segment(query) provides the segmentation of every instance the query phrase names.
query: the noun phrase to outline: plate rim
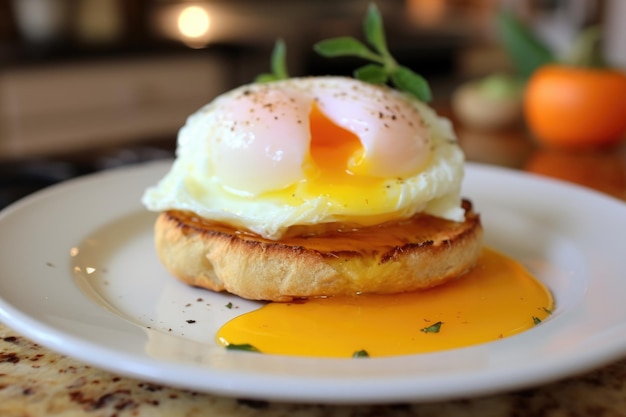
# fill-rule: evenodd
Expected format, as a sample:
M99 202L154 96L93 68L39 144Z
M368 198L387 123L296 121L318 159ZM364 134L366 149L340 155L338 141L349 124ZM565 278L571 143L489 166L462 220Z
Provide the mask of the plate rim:
M421 392L416 392L415 382L421 378L407 378L392 392L386 390L384 395L372 396L372 391L386 381L374 380L343 379L335 383L326 379L305 381L298 381L300 389L311 388L306 396L299 390L292 390L280 393L275 392L274 384L285 385L294 381L287 376L270 375L271 384L267 384L267 378L262 375L253 375L203 367L195 372L188 367L170 363L161 364L159 369L154 369L154 360L140 361L139 366L131 369L104 363L94 358L93 351L101 358L117 357L127 360L136 359L136 355L125 352L112 352L104 347L55 328L25 313L8 301L0 293L0 321L24 336L51 349L107 371L152 382L229 396L297 402L348 403L376 403L406 401L428 401L489 394L526 387L539 383L546 383L574 374L587 371L621 358L626 355L626 337L617 344L599 348L594 355L588 356L584 363L573 368L571 360L558 363L546 364L539 358L534 366L517 370L518 380L512 381L498 369L491 371L492 384L472 384L472 374L465 375L467 386L457 384L454 392L440 388L449 381L447 375L429 375L433 388ZM162 161L138 164L78 177L33 193L0 211L0 230L6 218L31 206L39 204L60 193L106 181L118 182L128 175L144 175L166 169L172 160ZM550 178L501 167L471 162L466 162L467 171L475 171L542 183L548 186L571 190L576 193L620 205L626 214L626 204L617 198L581 186ZM199 379L208 372L212 373L213 379L210 385L191 381L187 383L181 380L185 373ZM367 359L381 363L385 362L397 364L399 357ZM331 359L298 358L294 361L336 361ZM313 388L319 388L320 381L326 384L325 388L316 392ZM439 352L426 355L443 356L450 352ZM168 381L167 374L176 376L175 381ZM550 372L537 372L547 365ZM476 350L475 346L455 351ZM255 383L259 386L255 391L249 388ZM292 362L294 358L280 359ZM68 279L74 284L70 273Z

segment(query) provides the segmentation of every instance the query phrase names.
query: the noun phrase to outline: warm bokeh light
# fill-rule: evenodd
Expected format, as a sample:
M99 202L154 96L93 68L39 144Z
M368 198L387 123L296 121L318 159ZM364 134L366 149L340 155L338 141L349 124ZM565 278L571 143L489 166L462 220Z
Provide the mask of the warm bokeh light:
M440 24L446 13L448 4L445 0L407 0L407 13L412 22L425 27L433 27Z
M196 6L191 6L183 8L178 17L178 28L181 34L186 37L195 39L200 38L207 34L210 26L210 19L208 13L202 7Z

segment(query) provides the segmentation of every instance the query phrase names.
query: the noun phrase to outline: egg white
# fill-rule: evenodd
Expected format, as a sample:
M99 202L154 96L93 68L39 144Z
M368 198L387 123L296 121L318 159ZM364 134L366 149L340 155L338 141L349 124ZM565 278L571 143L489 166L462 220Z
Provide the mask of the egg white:
M338 221L369 225L422 212L460 222L465 214L460 206L460 191L463 174L464 157L449 121L440 117L427 105L407 95L383 86L376 86L345 77L308 77L263 84L250 84L223 94L190 116L179 133L176 158L171 169L157 185L147 189L141 201L151 211L180 210L191 211L202 217L244 228L269 239L279 239L291 225L309 225ZM335 124L357 136L361 143L363 156L347 162L348 180L333 181L312 176L310 151L311 139L309 116L314 105Z

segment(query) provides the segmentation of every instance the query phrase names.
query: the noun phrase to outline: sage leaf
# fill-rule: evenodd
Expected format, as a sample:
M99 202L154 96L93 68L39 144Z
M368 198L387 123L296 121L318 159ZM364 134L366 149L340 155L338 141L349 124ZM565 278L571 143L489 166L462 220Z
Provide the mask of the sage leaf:
M275 44L272 54L271 59L271 68L274 75L279 79L285 79L289 78L286 62L286 47L284 42L282 39L278 39Z
M354 77L359 80L375 84L387 84L391 77L391 84L425 102L432 100L432 93L426 80L406 67L400 66L390 53L387 45L382 18L376 5L372 3L369 7L363 22L363 28L367 44L349 36L333 38L321 41L314 45L314 49L318 54L329 58L348 56L361 58L371 61L369 65L362 66L354 71ZM372 46L373 50L368 45Z
M257 83L266 83L276 81L278 81L278 79L274 74L266 73L262 73L264 74L259 74L255 79L256 84Z
M354 72L354 77L359 80L374 84L385 84L388 80L388 75L385 69L379 65L375 64L368 64L356 69Z
M286 58L286 47L284 42L282 39L278 39L275 44L272 52L270 66L272 73L264 73L259 75L255 78L255 82L260 83L264 83L287 79L289 76L287 69Z
M538 67L557 61L554 53L537 37L511 12L504 11L497 15L497 26L504 46L518 74L524 78L528 78Z
M382 18L376 5L372 3L369 6L364 22L364 30L365 38L376 51L385 56L390 56L387 46Z
M413 95L423 102L428 102L432 100L432 93L429 84L421 75L417 74L408 68L403 66L398 66L391 75L392 82L396 87Z
M314 50L321 55L325 57L331 57L352 56L366 59L377 62L383 62L381 58L374 53L364 44L360 41L352 37L338 37L320 41L314 45Z

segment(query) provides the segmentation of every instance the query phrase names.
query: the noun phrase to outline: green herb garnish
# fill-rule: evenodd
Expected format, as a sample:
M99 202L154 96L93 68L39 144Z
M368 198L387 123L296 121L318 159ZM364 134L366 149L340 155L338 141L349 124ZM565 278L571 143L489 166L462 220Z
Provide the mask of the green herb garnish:
M581 31L572 43L571 48L565 56L560 56L545 42L533 33L513 12L503 11L496 16L501 40L518 74L523 78L528 78L539 67L552 63L558 63L587 68L602 68L608 65L605 59L601 45L602 31L599 26L590 26Z
M549 315L550 315L554 312L552 310L545 307L541 308Z
M548 63L556 61L556 58L552 51L538 38L512 13L507 11L499 12L497 22L501 38L506 49L519 75L527 79L536 69Z
M252 352L261 353L256 347L250 344L245 343L243 344L237 344L229 343L226 347L227 350L244 351Z
M601 27L597 26L592 26L583 30L575 39L567 55L564 59L564 62L570 65L591 68L603 68L609 66L603 53L602 44L602 40L603 32Z
M538 325L538 324L542 323L542 320L539 318L535 316L532 317L534 325Z
M230 302L226 304L225 307L229 309L232 309L233 305L232 302Z
M314 45L314 50L324 57L342 57L351 56L365 59L374 62L354 70L354 77L362 81L378 84L384 84L390 81L392 85L401 90L413 95L422 101L427 102L432 99L432 93L428 83L423 77L404 66L399 65L390 53L387 46L383 23L379 10L374 4L370 4L364 22L364 35L369 46L352 37L340 37L324 40Z
M361 350L355 351L352 356L352 358L365 358L369 357L369 353L366 350L362 349Z
M421 329L422 332L427 333L439 333L440 330L443 323L443 322L440 321Z
M271 73L264 73L257 76L254 82L260 83L264 83L281 80L289 78L286 61L286 47L284 42L282 39L278 39L274 46L271 57Z

